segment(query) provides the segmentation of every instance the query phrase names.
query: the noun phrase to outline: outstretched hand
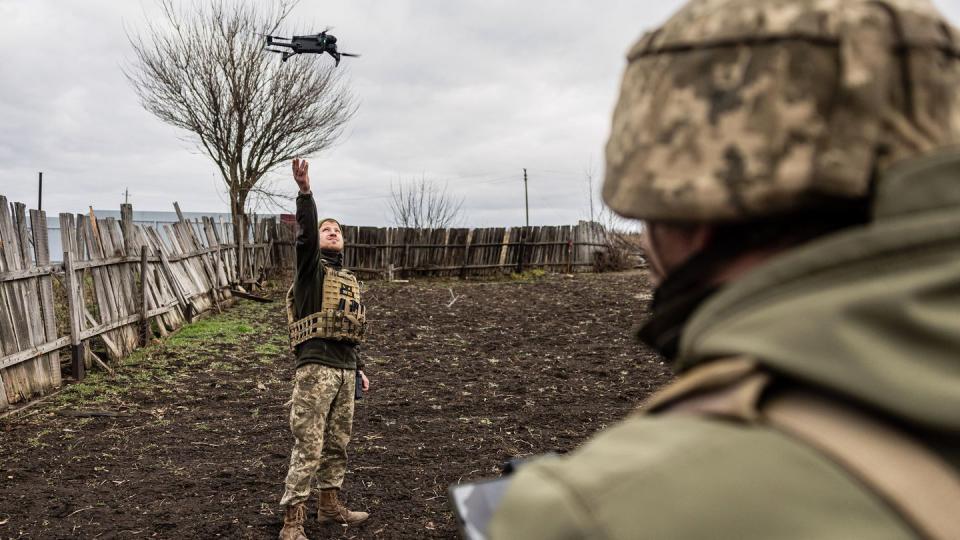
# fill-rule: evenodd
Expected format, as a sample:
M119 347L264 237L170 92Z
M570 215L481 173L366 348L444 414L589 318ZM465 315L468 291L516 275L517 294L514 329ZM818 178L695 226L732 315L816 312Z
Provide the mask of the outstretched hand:
M303 160L295 158L292 163L293 175L301 193L306 193L310 192L310 182L308 174L308 163L305 159Z

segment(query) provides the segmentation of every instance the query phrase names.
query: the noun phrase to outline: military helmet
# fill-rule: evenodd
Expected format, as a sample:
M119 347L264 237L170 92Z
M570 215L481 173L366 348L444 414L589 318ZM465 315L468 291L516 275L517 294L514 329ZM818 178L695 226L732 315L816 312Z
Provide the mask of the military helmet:
M960 32L951 27L928 0L692 0L661 27L645 35L631 48L606 152L605 202L616 212L632 218L669 221L734 222L787 214L827 200L868 198L874 178L894 162L960 143Z

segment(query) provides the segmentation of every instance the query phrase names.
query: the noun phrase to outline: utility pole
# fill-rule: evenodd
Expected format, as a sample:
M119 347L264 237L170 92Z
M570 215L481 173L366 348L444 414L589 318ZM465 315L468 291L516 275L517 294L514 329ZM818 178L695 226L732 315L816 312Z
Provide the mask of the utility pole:
M524 177L525 203L526 225L528 228L530 224L529 219L529 212L528 189L528 184L527 169L525 168L523 169Z
M124 204L129 204L129 190L127 187L125 190L125 197Z
M42 211L42 193L43 189L42 187L43 175L42 170L39 174L38 199L37 211Z
M516 271L518 274L523 272L525 255L525 250L526 234L528 233L529 225L529 211L528 188L528 182L527 169L523 167L524 179L525 213L526 215L526 228L524 228L520 237L518 250Z
M591 158L586 171L586 174L588 186L588 191L590 210L590 221L593 222L594 220L594 205L592 184L593 170L592 162L592 158Z
M593 222L594 220L594 207L592 185L592 172L588 172L587 176L588 184L589 197L590 211L590 221Z

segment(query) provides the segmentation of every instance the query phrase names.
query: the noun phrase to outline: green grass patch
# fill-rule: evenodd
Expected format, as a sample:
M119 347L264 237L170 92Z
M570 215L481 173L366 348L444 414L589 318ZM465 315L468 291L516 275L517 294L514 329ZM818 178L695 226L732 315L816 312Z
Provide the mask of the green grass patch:
M218 316L199 320L182 328L175 334L168 339L166 343L168 347L177 348L193 348L201 343L213 341L220 343L236 344L240 342L243 336L254 332L254 327L249 322L225 316Z
M510 276L511 279L515 281L534 281L538 279L542 278L547 275L546 271L542 269L532 269L519 273L512 273Z
M271 341L269 342L260 344L255 347L254 352L261 356L272 356L286 353L290 349L286 346Z
M216 371L234 372L239 370L240 368L234 364L226 362L220 361L216 361L209 364L209 369Z
M61 393L56 396L55 401L60 404L70 404L89 401L94 397L102 393L107 385L105 373L97 372L90 372L83 381L66 387Z
M241 370L240 362L275 362L277 356L288 353L287 336L273 331L271 325L264 322L278 308L276 304L263 304L248 302L240 302L221 313L211 314L184 326L170 336L144 348L137 349L119 362L115 375L111 376L96 369L89 371L84 381L65 386L61 392L51 400L52 405L64 408L81 408L87 405L123 403L124 397L132 392L143 391L165 395L172 393L178 376L187 376L197 370L209 370L223 372L236 372ZM230 353L240 348L256 351L257 358L233 360ZM43 444L38 440L33 444Z

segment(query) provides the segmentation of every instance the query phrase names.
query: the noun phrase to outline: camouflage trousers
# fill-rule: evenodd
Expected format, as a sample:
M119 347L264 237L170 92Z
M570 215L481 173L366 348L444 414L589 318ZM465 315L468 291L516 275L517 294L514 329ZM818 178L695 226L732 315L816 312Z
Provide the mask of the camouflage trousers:
M280 503L284 506L300 503L309 498L313 481L319 489L342 487L347 461L347 446L351 436L354 407L354 371L315 364L305 364L296 370L291 404L290 427L295 440L291 455L289 470L285 482L285 490Z

